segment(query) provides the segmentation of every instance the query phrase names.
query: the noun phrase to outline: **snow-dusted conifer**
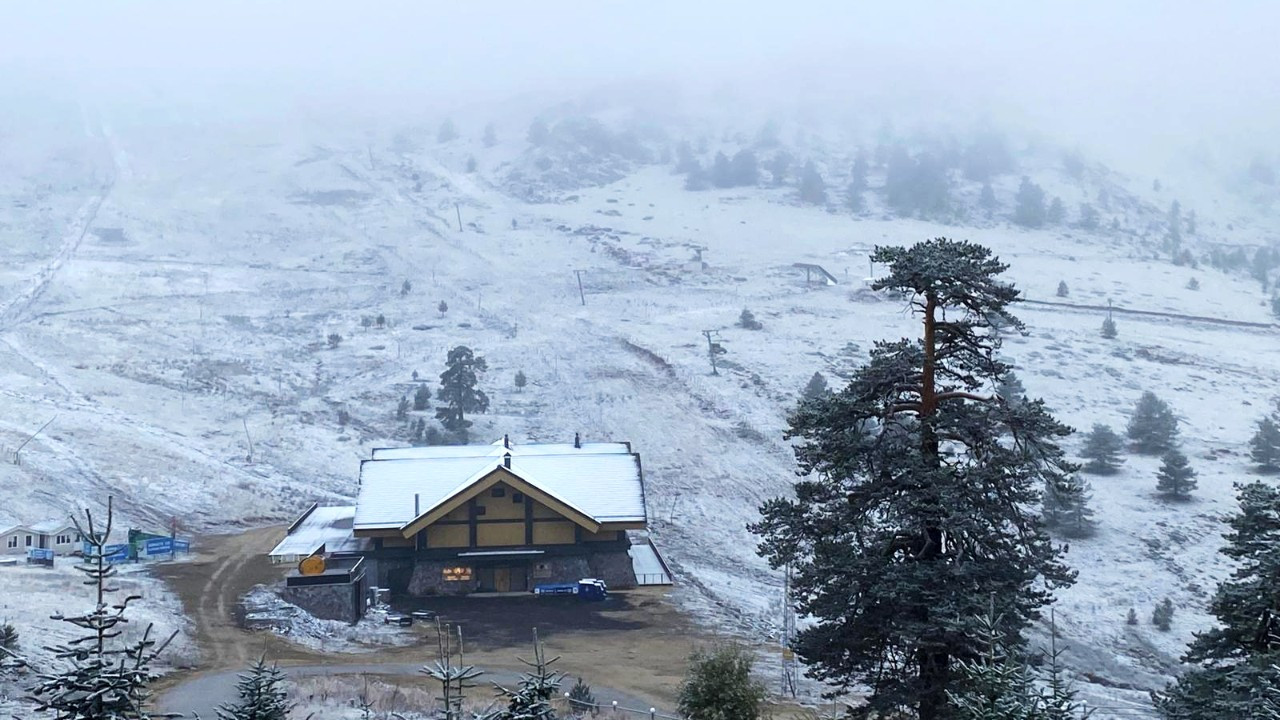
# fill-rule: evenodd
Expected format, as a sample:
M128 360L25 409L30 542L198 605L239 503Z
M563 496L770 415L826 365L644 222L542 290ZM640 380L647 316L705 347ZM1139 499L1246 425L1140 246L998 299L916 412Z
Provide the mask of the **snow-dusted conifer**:
M1122 462L1121 455L1123 448L1123 441L1110 427L1104 424L1094 424L1086 438L1080 456L1087 461L1082 467L1083 471L1100 475L1111 475L1117 472Z
M1257 430L1250 442L1251 458L1262 472L1273 473L1280 469L1280 427L1272 416L1266 416L1259 421Z
M217 710L217 720L286 720L292 705L283 686L285 679L284 673L275 665L266 665L265 656L255 661L246 672L241 674L237 684L238 702L221 705Z
M1152 455L1163 454L1177 445L1178 421L1170 407L1150 391L1146 391L1140 398L1126 428L1126 432L1134 450L1139 453Z
M1280 586L1280 489L1258 481L1236 486L1241 510L1229 520L1230 531L1225 535L1227 543L1221 552L1233 561L1233 573L1218 586L1209 608L1219 625L1196 635L1183 659L1193 667L1181 674L1176 682L1155 698L1158 711L1169 720L1218 720L1222 718L1253 718L1269 701L1280 700L1275 694L1280 686L1280 610L1276 605L1275 588Z
M1191 490L1195 489L1196 485L1194 478L1196 474L1189 464L1187 457L1181 452L1175 448L1167 451L1162 457L1162 463L1157 475L1157 491L1166 496L1179 500L1189 499Z
M129 604L140 596L129 596L112 604L107 597L118 590L110 585L117 569L107 559L106 547L113 523L113 506L109 498L105 523L97 524L89 510L84 511L84 522L71 518L88 548L76 569L88 578L85 584L96 589L96 602L93 610L77 616L52 615L54 619L84 630L84 634L63 644L46 648L54 654L57 667L39 672L39 680L30 690L38 712L49 712L59 720L145 720L151 717L147 708L151 694L149 685L156 678L149 666L177 633L162 641L153 639L151 625L147 626L138 640L127 642L119 640Z

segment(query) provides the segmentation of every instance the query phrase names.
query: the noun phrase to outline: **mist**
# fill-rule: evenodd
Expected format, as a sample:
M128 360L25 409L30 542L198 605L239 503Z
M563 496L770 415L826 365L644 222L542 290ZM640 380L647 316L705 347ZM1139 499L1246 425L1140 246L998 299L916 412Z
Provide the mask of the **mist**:
M909 7L831 2L785 3L679 2L625 3L388 3L291 2L265 4L236 1L200 4L167 2L10 4L0 19L0 88L17 99L19 90L131 108L188 103L216 105L229 115L277 114L302 108L355 115L430 114L438 116L516 96L549 105L597 88L664 88L691 103L712 105L727 92L768 113L808 112L837 118L855 115L875 122L958 124L980 120L1020 127L1127 159L1155 159L1200 143L1231 147L1245 154L1269 149L1280 126L1280 69L1272 31L1280 22L1280 8L1268 2L1233 2L1213 8L1194 2L916 3Z

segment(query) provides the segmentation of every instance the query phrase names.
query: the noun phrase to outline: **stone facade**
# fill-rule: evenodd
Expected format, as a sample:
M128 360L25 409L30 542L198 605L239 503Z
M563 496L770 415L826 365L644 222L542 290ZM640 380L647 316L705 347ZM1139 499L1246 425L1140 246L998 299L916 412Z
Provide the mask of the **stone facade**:
M344 621L354 625L364 615L365 605L363 576L354 581L330 584L298 585L286 585L280 593L284 600L301 608L318 618Z

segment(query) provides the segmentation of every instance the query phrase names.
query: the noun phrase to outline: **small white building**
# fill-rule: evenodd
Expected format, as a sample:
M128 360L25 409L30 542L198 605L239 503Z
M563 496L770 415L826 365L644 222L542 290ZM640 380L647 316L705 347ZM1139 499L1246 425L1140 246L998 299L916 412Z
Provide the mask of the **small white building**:
M59 554L68 554L81 548L82 539L75 527L69 520L52 520L31 524L19 524L0 529L0 554L9 555L22 555L32 548L52 549Z

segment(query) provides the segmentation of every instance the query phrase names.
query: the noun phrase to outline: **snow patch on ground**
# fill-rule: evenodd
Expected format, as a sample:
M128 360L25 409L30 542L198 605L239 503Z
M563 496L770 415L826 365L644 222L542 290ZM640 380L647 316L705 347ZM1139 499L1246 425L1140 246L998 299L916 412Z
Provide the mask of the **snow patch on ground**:
M382 648L413 645L419 638L411 629L383 623L389 609L383 606L372 607L366 616L354 625L341 621L316 618L306 611L286 601L271 587L259 584L242 598L246 625L253 628L266 628L280 636L311 649L329 653L372 653Z

